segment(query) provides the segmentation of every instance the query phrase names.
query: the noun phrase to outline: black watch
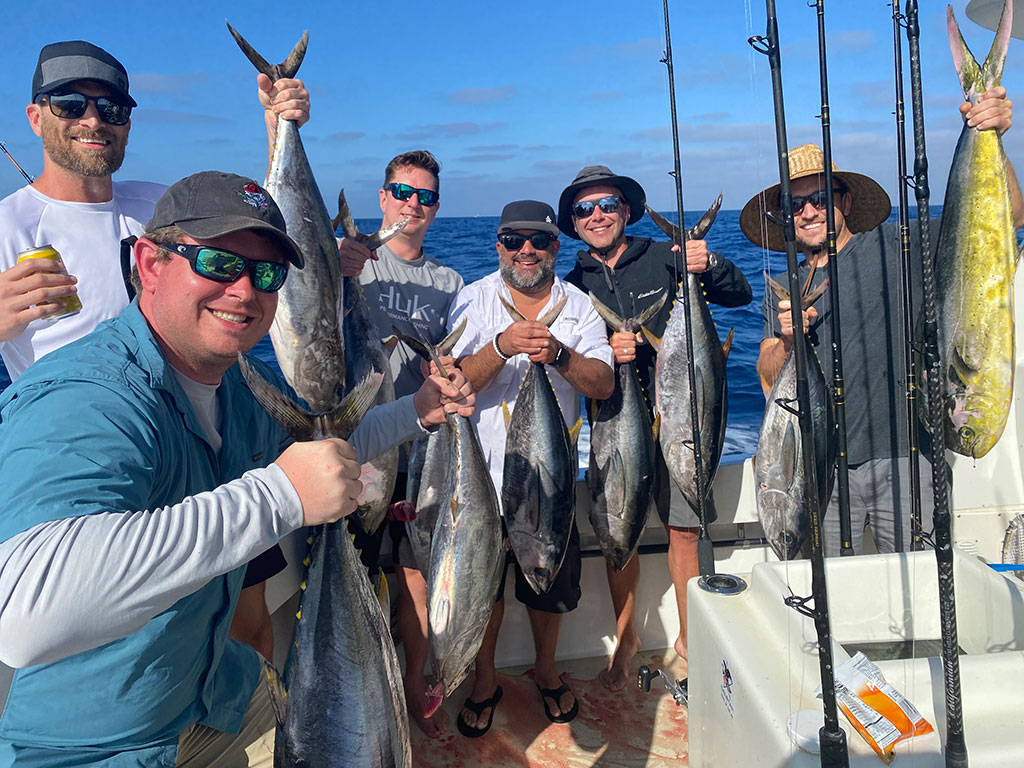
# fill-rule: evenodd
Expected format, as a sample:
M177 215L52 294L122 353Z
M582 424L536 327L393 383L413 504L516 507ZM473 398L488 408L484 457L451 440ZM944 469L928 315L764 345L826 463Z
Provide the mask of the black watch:
M556 368L562 368L567 365L570 359L570 352L568 347L560 342L560 347L551 364Z

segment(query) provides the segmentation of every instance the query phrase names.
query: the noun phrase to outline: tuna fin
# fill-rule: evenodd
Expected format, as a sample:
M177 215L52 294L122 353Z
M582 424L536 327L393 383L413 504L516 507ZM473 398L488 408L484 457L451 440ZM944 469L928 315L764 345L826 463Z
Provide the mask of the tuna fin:
M784 486L787 489L791 488L796 471L797 457L797 440L792 420L786 426L782 447L780 455L781 459L781 470Z
M667 298L667 291L663 288L657 301L652 304L635 317L627 320L633 327L638 329L652 319L661 309Z
M379 580L376 589L376 598L384 616L386 617L390 616L391 607L390 606L390 595L388 583L386 577L382 571L378 571L376 576Z
M721 193L703 215L695 226L687 230L687 238L694 240L703 240L716 219L722 203L723 198ZM675 243L681 243L679 227L666 219L645 204L645 208L652 221Z
M808 291L801 300L803 308L807 308L814 304L825 292L829 287L830 283L830 279L825 279L816 287Z
M501 304L503 305L515 322L523 321L527 318L509 301L503 296L499 294L498 297Z
M350 391L339 405L326 415L329 434L339 436L346 440L355 429L366 413L372 406L375 398L383 380L383 375L378 372L373 372L368 375Z
M313 439L316 429L316 415L306 411L282 392L265 380L249 363L240 352L238 358L242 375L256 399L295 440L304 441Z
M725 356L728 357L730 353L734 335L734 329L730 329L726 340L723 344L723 351Z
M785 288L765 271L764 275L766 282L769 287L779 300L790 300L790 295L789 290Z
M678 226L666 219L658 213L645 204L645 208L649 216L652 220L670 239L674 243L680 243L680 231Z
M652 427L652 434L655 441L657 441L659 437L660 432L661 420L661 416L658 412L655 416Z
M579 417L574 425L569 430L570 443L575 447L577 444L582 425L582 417Z
M264 659L263 666L268 690L277 723L283 725L286 721L288 702L288 694L281 680L276 668L268 661Z
M404 229L410 219L407 217L401 221L388 226L371 235L363 235L355 224L350 212L343 188L339 190L338 201L338 213L331 222L336 233L340 225L344 237L352 239L365 245L370 251L374 251Z
M384 228L371 235L362 236L362 242L369 250L374 251L394 237L398 235L408 224L412 217L407 217Z
M456 519L458 506L455 498L449 498L449 510L451 517L452 522L454 526Z
M267 75L273 81L294 77L300 66L304 57L308 43L308 31L304 32L302 36L289 55L281 64L271 65L228 23L229 31L242 51L259 72Z
M398 329L394 325L392 328L395 338L399 339L412 349L416 354L425 359L430 360L430 351L426 345L418 339L409 336Z
M437 345L437 351L442 355L449 355L463 334L467 325L467 318L463 318L461 322Z
M660 352L662 338L656 336L645 327L647 326L642 326L641 331L644 337L650 345L654 348L656 352Z
M624 319L600 301L592 292L589 296L591 303L596 311L610 328L615 331L623 330L624 323Z
M503 400L501 405L504 422L506 430L508 429L510 422L511 414L508 408L507 402Z
M399 338L397 335L393 335L382 341L383 346L387 357L389 358L399 343Z
M568 293L559 298L549 311L543 315L539 317L537 321L549 327L559 315L564 307L568 299Z

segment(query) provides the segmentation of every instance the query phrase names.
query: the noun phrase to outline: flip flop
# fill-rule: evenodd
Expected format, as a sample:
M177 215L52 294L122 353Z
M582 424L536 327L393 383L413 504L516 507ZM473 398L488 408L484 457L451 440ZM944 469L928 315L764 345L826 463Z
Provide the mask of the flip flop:
M457 728L462 735L468 738L476 738L482 736L488 732L493 724L496 707L503 695L503 688L499 684L491 698L478 702L468 698L464 701L464 707L479 717L485 709L491 708L491 714L486 727L482 728L471 726L464 720L460 711L456 720Z
M541 694L546 716L552 723L567 723L575 719L579 710L579 701L573 692L574 701L573 705L568 712L564 712L557 715L553 715L547 699L551 699L556 706L560 706L561 696L568 692L572 693L568 684L563 681L562 685L556 689L547 689L537 685L538 690Z

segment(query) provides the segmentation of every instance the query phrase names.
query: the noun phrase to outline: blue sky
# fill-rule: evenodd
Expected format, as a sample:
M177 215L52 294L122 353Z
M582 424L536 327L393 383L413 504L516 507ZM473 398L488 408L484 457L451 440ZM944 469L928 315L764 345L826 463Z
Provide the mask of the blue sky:
M300 72L312 94L312 119L302 131L308 154L329 207L343 185L356 216L375 216L383 166L397 152L425 146L442 160L441 216L497 215L506 201L533 197L553 203L582 166L599 162L642 182L655 208L674 209L670 126L661 1L456 3L297 2L292 4L167 2L140 4L109 0L86 14L78 2L10 3L4 13L4 45L0 50L4 110L0 136L30 174L42 170L42 149L23 117L39 47L59 39L86 39L105 47L127 66L137 102L126 160L117 178L171 182L198 170L217 168L262 178L265 171L264 125L255 98L255 72L226 32L226 18L270 61L282 61L304 29L310 32L309 50ZM765 4L752 0L697 3L670 1L686 208L703 208L722 190L726 209L738 208L759 189L778 180L769 71L765 57L752 51L745 39L765 32ZM826 0L833 153L839 168L868 173L895 195L892 39L891 9L881 0ZM922 55L933 202L940 202L960 123L956 108L961 98L947 43L944 3L923 0ZM802 0L778 0L789 146L820 140L816 12ZM965 18L966 0L951 3L976 57L983 59L994 35ZM1004 80L1012 97L1024 89L1024 41L1011 40ZM24 183L13 167L1 160L0 197ZM1004 138L1009 157L1020 161L1024 147L1024 124Z

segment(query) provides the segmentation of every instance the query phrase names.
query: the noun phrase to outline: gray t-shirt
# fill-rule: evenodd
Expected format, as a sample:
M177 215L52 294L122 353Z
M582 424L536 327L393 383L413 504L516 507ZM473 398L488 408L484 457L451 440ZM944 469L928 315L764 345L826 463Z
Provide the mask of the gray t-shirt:
M908 455L904 326L901 282L899 228L897 222L889 222L870 231L855 235L837 255L843 368L846 391L846 415L849 464L855 465L868 460ZM818 313L810 328L810 340L827 381L832 382L831 296L827 291L814 305ZM915 326L921 299L921 273L917 222L911 221L912 288ZM764 323L762 338L778 337L777 298L769 288L762 306ZM828 278L828 266L816 270L813 286ZM933 245L937 240L939 222L933 219L931 229ZM801 281L808 275L809 264L802 262L799 269ZM785 287L789 286L784 273L774 277ZM919 398L918 409L924 408Z
M408 261L397 256L386 244L376 250L378 261L368 260L359 277L372 319L382 338L392 336L395 328L409 336L416 338L412 317L416 316L416 324L433 344L443 339L449 307L456 294L465 283L458 273L425 254L414 260ZM390 359L397 398L415 392L423 382L419 358L406 344L399 342Z

